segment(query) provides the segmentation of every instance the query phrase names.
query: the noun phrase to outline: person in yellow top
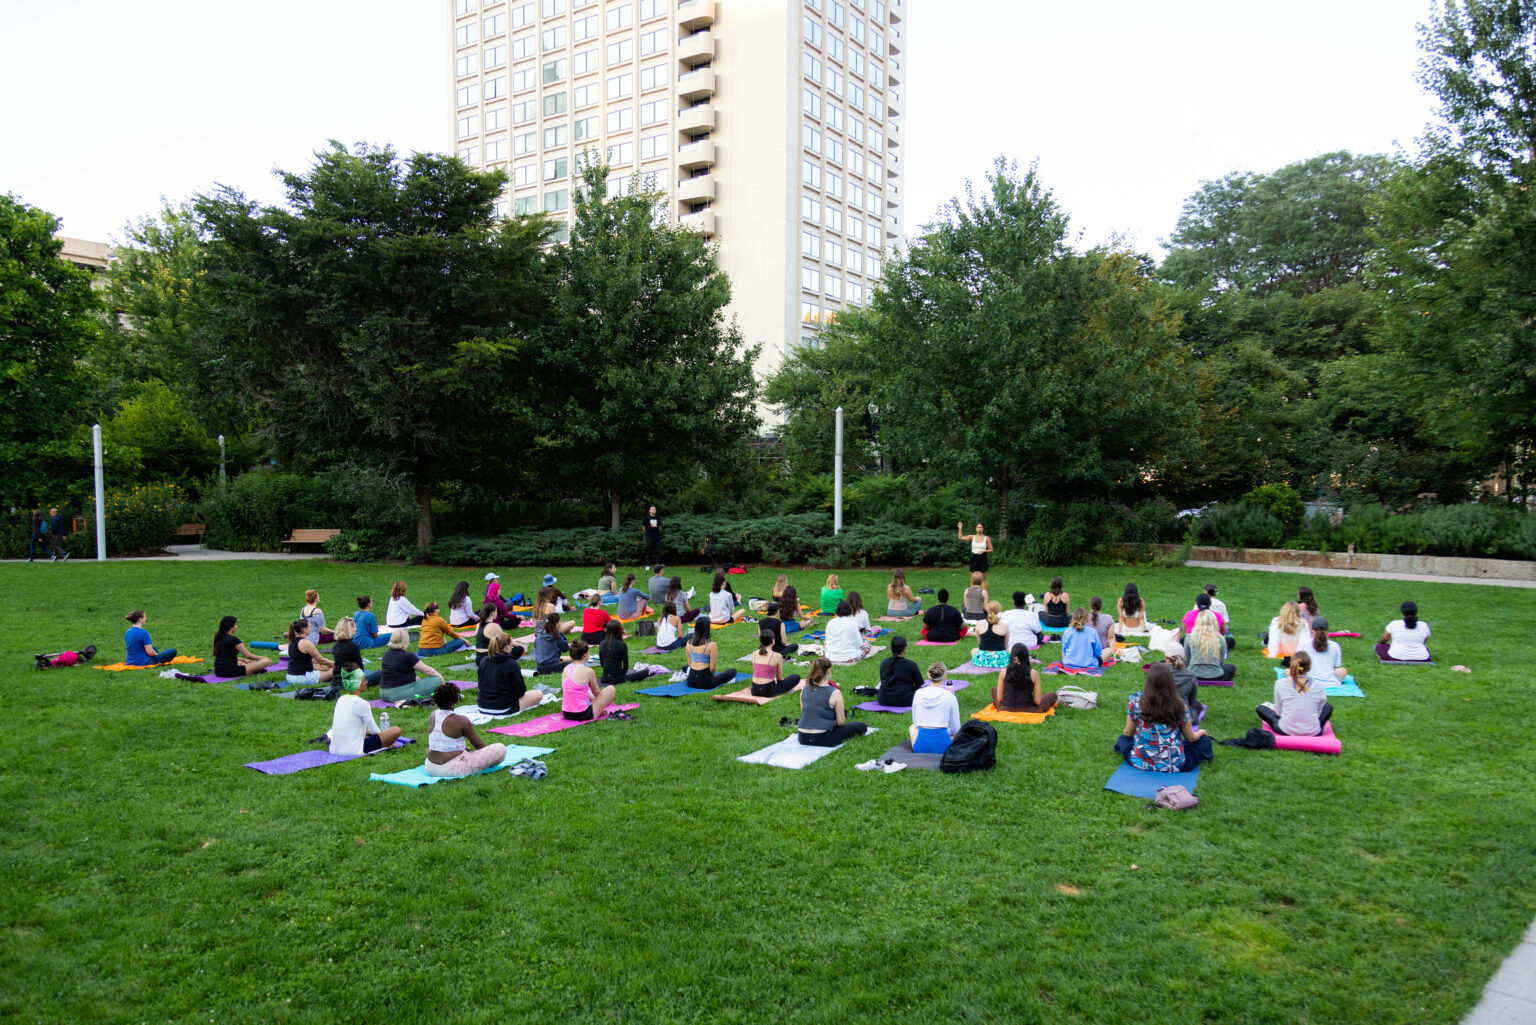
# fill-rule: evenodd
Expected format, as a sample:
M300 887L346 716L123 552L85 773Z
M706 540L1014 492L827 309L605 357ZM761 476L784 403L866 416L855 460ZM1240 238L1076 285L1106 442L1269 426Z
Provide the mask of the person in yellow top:
M423 611L424 615L421 626L417 656L424 657L450 653L467 647L466 642L448 622L439 615L439 606L437 602L428 602Z

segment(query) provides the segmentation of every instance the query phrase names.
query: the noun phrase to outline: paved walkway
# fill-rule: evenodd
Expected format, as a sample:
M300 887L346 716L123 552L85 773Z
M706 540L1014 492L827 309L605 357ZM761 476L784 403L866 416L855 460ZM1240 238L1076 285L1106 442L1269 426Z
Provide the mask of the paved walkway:
M262 560L300 561L330 558L326 552L282 553L248 552L232 552L206 548L200 545L171 545L165 550L170 554L161 556L111 557L110 562L135 561L149 561L164 562L174 558L178 560L197 561ZM91 556L75 556L68 561L80 563L96 563L96 559ZM23 562L26 560L4 560L14 562ZM38 562L48 562L46 558Z
M1481 1001L1463 1021L1463 1025L1531 1025L1536 1022L1536 922L1534 922L1521 941L1486 987Z
M1488 586L1499 586L1531 589L1536 588L1536 581L1442 576L1393 572L1287 566L1261 565L1194 560L1188 560L1186 566L1222 570L1242 570L1322 576L1386 579L1430 583L1468 584Z

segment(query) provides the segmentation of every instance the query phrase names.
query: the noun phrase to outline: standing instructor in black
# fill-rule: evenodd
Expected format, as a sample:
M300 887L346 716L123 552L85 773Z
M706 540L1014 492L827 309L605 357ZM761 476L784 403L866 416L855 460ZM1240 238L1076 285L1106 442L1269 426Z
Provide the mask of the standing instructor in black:
M656 506L651 505L644 521L643 531L646 550L646 565L648 569L660 563L661 530L659 518Z

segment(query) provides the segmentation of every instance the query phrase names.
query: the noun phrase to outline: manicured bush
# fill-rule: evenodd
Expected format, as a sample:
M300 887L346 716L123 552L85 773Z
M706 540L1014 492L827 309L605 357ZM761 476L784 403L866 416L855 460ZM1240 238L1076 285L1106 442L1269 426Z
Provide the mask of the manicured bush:
M178 527L190 517L192 511L185 492L172 484L147 484L119 490L107 490L105 498L105 526L108 556L157 553L175 541ZM95 504L93 497L82 511L86 521L86 530L73 537L68 545L71 551L94 552L96 547Z
M1239 504L1211 508L1190 523L1188 538L1192 543L1237 548L1272 548L1280 546L1286 535L1286 529L1281 520L1266 509L1257 505Z
M326 528L359 529L389 537L388 551L402 551L417 519L408 486L403 480L379 475L362 468L342 465L320 476L278 473L262 469L234 477L223 486L211 481L204 485L204 495L196 510L207 526L204 542L210 547L233 551L278 551L294 528Z
M1512 535L1517 524L1512 518L1516 513L1512 508L1488 503L1465 503L1430 508L1422 514L1422 532L1427 547L1440 554L1474 557L1493 557L1505 550L1505 538Z
M360 528L344 530L324 543L324 549L335 560L345 562L368 562L405 559L411 548L400 533Z
M1240 498L1240 504L1262 508L1280 521L1286 530L1293 531L1301 524L1305 513L1305 505L1299 491L1282 481L1258 486Z

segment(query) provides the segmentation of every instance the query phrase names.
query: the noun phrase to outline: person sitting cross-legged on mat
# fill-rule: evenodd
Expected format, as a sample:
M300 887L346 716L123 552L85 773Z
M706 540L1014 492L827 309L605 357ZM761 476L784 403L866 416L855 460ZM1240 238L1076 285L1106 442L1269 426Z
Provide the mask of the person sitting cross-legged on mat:
M715 625L727 625L744 615L744 610L737 609L734 593L727 587L725 572L718 571L714 574L709 599L709 620Z
M381 700L392 702L401 702L431 695L435 686L418 677L418 673L442 683L442 675L437 669L420 660L417 653L410 651L410 633L403 628L392 631L390 641L381 661L381 674L379 682Z
M484 742L469 718L453 711L460 698L459 687L445 680L432 694L436 707L428 721L428 749L423 768L428 775L443 778L457 778L471 775L498 765L507 758L506 744ZM466 749L471 744L474 750Z
M390 599L387 606L385 624L390 630L420 624L425 614L422 610L416 608L407 596L408 587L405 582L397 580L392 586Z
M586 663L588 645L578 637L570 643L571 660L563 669L561 689L563 717L568 720L586 721L603 716L616 697L616 688L612 686L599 687L595 673ZM614 715L623 718L628 717L621 712Z
M717 644L711 637L710 620L701 616L695 621L692 635L685 649L688 661L688 672L686 680L689 687L700 689L711 689L732 681L735 676L735 669L716 670Z
M448 622L456 629L478 627L479 619L470 595L470 586L468 580L461 580L457 584L450 597L448 605Z
M912 703L912 724L909 729L909 737L914 753L942 753L948 749L955 733L959 731L961 724L958 701L948 685L947 669L942 662L935 662L929 667L927 684L916 691Z
M969 622L978 622L986 616L985 607L989 597L988 593L982 583L983 574L979 572L973 572L970 576L970 583L963 593L961 610L963 619Z
M977 640L978 646L971 658L972 664L982 667L999 668L1006 666L1009 660L1010 634L1008 625L1002 621L1001 603L990 599L984 606L985 621L978 625L973 635Z
M1186 665L1183 646L1177 642L1170 642L1163 650L1165 660L1174 674L1175 685L1181 697L1197 719L1202 718L1206 706L1198 700L1199 679Z
M861 632L867 636L879 632L873 629L868 610L864 606L860 592L853 590L848 590L846 600L857 625Z
M234 633L238 620L233 616L225 616L221 618L213 643L214 663L214 674L221 677L235 677L263 673L273 665L273 659L255 656Z
M1058 697L1056 692L1042 692L1040 673L1031 666L1029 650L1024 644L1014 644L1011 649L1009 663L1000 671L992 695L997 710L1030 713L1044 713L1055 705Z
M691 622L700 616L700 610L690 608L687 592L683 591L681 577L674 574L670 579L665 604L674 610L680 622L685 623Z
M838 574L830 574L827 578L826 582L820 593L820 612L824 615L834 615L839 603L845 600L845 593L840 584Z
M1272 619L1264 637L1265 644L1271 658L1282 659L1282 665L1288 665L1290 657L1306 642L1308 632L1306 622L1300 613L1298 604L1294 601L1287 601L1282 606L1277 616Z
M434 601L426 604L420 632L417 655L423 657L428 657L450 653L464 649L469 645L439 613L439 604Z
M1144 689L1129 696L1125 727L1113 746L1130 766L1136 769L1170 773L1191 771L1213 758L1213 744L1205 730L1193 728L1191 711L1180 697L1174 683L1173 672L1167 663L1154 663L1145 671Z
M1101 665L1102 647L1098 632L1089 626L1089 610L1079 605L1073 612L1067 628L1063 631L1061 641L1062 649L1061 664L1068 668L1097 668Z
M1390 661L1415 662L1432 662L1433 658L1425 643L1431 634L1429 625L1419 620L1417 605L1412 601L1405 601L1400 606L1401 618L1388 624L1375 648L1378 658Z
M563 610L563 596L556 597L560 592L552 585L545 584L541 587L536 596L529 616L536 624L545 623L552 614L555 618L556 632L563 634L571 632L577 627L577 620L561 621L559 616Z
M924 613L922 638L929 641L941 643L952 643L958 641L969 629L958 610L948 604L949 590L940 588L937 592L936 597L937 604Z
M392 746L401 735L401 729L395 726L380 732L371 707L360 695L367 685L358 663L346 663L338 681L342 692L335 704L329 736L329 753L356 757Z
M786 585L779 598L779 618L787 635L810 627L814 622L814 615L801 616L803 609L798 599L797 589L792 584Z
M373 601L369 595L361 595L356 599L359 611L352 617L356 628L355 639L360 649L386 647L390 639L390 631L386 629L381 631L375 614L372 609Z
M344 616L334 626L334 642L330 656L334 665L342 666L355 662L361 667L364 662L361 649L356 641L356 625L351 616ZM366 686L377 686L382 675L381 669L363 673Z
M477 669L478 688L476 698L481 711L492 716L507 715L540 704L545 697L542 690L528 688L518 660L523 653L523 647L513 644L508 634L500 633L491 639L488 653Z
M604 603L610 604L615 602L619 591L618 582L616 574L617 568L615 563L610 562L605 564L599 579L596 590L600 593L600 597Z
M844 600L836 606L834 618L825 626L824 656L834 663L854 662L870 654L871 644L863 637L848 601Z
M632 620L646 615L651 611L647 592L641 590L635 586L636 576L631 573L626 575L617 595L617 618L623 620Z
M287 653L288 661L286 681L289 685L313 686L332 679L334 672L334 663L321 654L311 638L311 628L308 620L299 619L291 622L287 635Z
M766 613L759 621L759 631L769 631L773 637L773 650L781 656L785 656L798 651L798 644L787 643L787 632L786 627L779 615L780 603L772 600L767 606Z
M647 592L648 602L650 606L659 610L663 607L667 600L667 594L670 587L670 577L664 573L664 565L658 564L654 567L653 574L647 581Z
M535 626L533 650L534 654L536 675L550 674L561 671L562 663L569 660L567 654L571 649L571 643L567 641L561 629L562 624L557 613L550 612Z
M1207 609L1201 610L1193 625L1193 629L1185 638L1183 647L1186 664L1198 678L1205 680L1232 681L1235 677L1236 665L1225 662L1228 650L1226 637L1221 633L1216 616Z
M913 618L920 613L922 601L907 584L904 569L896 569L893 573L892 581L887 585L887 598L888 604L886 614L889 617Z
M801 691L801 710L797 736L801 745L835 747L848 739L866 732L869 724L860 720L847 721L843 696L840 690L830 678L831 664L827 658L820 657L813 659Z
M599 645L605 636L606 627L613 616L601 607L601 593L593 592L589 598L587 607L582 613L582 639L590 645Z
M1016 591L1012 593L1013 608L1001 612L1000 620L1008 628L1010 647L1015 643L1023 643L1032 651L1040 646L1040 622L1038 614L1029 610L1027 606L1028 597L1024 591Z
M494 604L487 603L482 607L480 619L476 628L474 649L477 668L489 653L489 646L494 637L505 633L499 621Z
M1319 612L1319 608L1313 589L1307 586L1299 586L1297 593L1297 599L1299 614L1307 622L1309 630L1311 621Z
M125 663L132 666L160 665L171 661L176 655L175 648L159 651L154 647L151 637L146 628L147 616L143 610L133 610L125 617L130 626L124 633L125 652Z
M896 708L911 707L915 693L924 683L921 670L917 663L905 656L908 644L906 636L898 634L892 638L890 647L891 655L882 661L879 668L880 682L876 698L877 703Z
M1117 599L1117 611L1116 632L1122 635L1143 635L1149 633L1150 627L1145 604L1135 583L1127 583L1123 595Z
M1103 612L1103 599L1096 595L1090 598L1088 626L1098 632L1102 650L1112 650L1113 645L1117 638L1117 620Z
M301 608L298 618L307 619L311 624L310 637L318 643L324 643L331 639L326 637L326 618L324 613L318 605L318 591L310 589L305 592L305 603Z
M784 664L782 655L774 649L774 632L763 628L759 634L759 646L752 656L752 675L751 694L757 697L774 697L795 690L800 686L801 678L799 674L783 675Z
M686 644L687 636L681 619L672 605L664 603L659 608L661 614L658 619L654 646L661 652L673 651Z
M1315 686L1322 688L1339 683L1347 674L1342 664L1342 651L1338 642L1328 638L1329 623L1325 617L1317 616L1312 621L1312 631L1308 642L1300 649L1308 654L1310 663L1309 678Z
M1045 627L1055 630L1065 629L1070 624L1070 594L1063 589L1063 579L1059 576L1054 576L1049 588L1043 597L1044 611L1039 614L1040 623Z
M650 675L647 669L630 670L629 651L624 635L623 626L616 618L607 623L603 640L599 644L597 652L602 673L601 684L606 686L646 679Z
M1258 705L1255 712L1276 734L1295 736L1319 736L1331 716L1333 708L1326 698L1325 684L1308 677L1313 664L1310 653L1302 648L1293 657L1285 675L1275 682L1272 702Z

